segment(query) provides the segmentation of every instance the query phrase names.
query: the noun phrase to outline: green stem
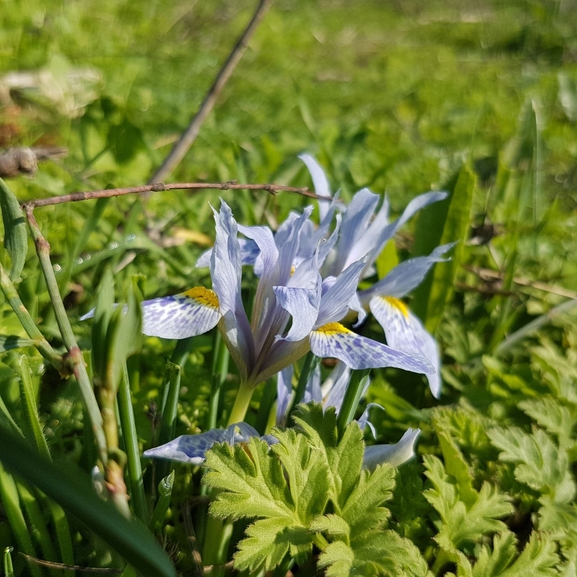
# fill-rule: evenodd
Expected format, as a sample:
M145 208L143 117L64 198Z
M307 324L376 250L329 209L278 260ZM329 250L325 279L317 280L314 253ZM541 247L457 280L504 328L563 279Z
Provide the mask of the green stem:
M118 398L118 411L124 442L124 446L127 458L127 469L129 481L131 489L131 503L134 511L137 517L146 523L148 516L143 480L138 439L131 397L130 385L126 363L124 363L123 374L119 387Z
M228 425L240 422L244 420L249 407L252 396L254 391L254 387L246 385L245 383L241 383L232 409L228 421Z
M35 346L43 357L51 363L60 372L64 372L64 364L62 356L55 351L44 337L34 322L30 314L22 302L4 267L0 263L0 286L7 300L28 336L35 341Z
M370 371L369 369L358 371L353 371L352 375L343 400L337 419L337 427L341 436L349 423L354 419L357 408L362 396L363 390Z
M302 401L310 375L319 359L310 350L306 356L300 373L294 398L288 413L290 415L298 404Z
M50 246L48 242L43 236L33 214L33 209L27 206L26 213L30 229L34 240L37 253L61 335L68 352L67 360L72 366L72 370L78 383L92 426L101 462L106 464L108 460L108 453L106 439L103 427L103 421L90 379L88 375L82 354L78 346L64 306L49 255Z

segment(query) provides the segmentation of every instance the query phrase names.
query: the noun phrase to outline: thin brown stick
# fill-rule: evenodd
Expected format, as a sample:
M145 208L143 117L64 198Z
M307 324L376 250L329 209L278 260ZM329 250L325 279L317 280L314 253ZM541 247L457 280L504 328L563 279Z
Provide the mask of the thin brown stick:
M22 203L23 207L33 208L87 200L121 196L131 194L140 194L148 192L156 192L174 190L206 190L210 189L223 190L264 190L274 195L280 192L290 192L317 199L331 201L331 197L315 194L306 187L294 187L271 184L240 184L233 181L222 183L156 183L148 185L92 191L84 191L41 199L37 199Z
M241 36L235 45L221 69L199 108L187 128L157 171L148 182L152 183L164 180L182 160L198 136L201 126L212 109L222 90L226 84L245 51L251 38L270 5L272 0L260 0L255 12L252 18Z
M44 560L33 557L22 552L18 553L31 563L55 569L61 569L103 574L119 574L123 572L123 569L111 568L84 567L76 565L67 565L62 563Z

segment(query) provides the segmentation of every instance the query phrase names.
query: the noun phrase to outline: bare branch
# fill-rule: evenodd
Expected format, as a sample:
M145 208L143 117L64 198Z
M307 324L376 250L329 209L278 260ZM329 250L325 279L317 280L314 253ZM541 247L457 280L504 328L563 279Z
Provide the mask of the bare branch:
M121 196L129 194L137 194L173 190L206 190L210 189L223 190L264 190L274 195L279 192L290 192L317 199L331 201L331 197L313 194L307 187L294 187L271 184L240 184L232 181L223 183L157 183L133 187L81 192L41 199L37 199L22 203L23 207L32 208L95 199Z
M251 38L270 5L272 0L260 0L255 13L225 62L195 115L192 119L187 129L182 135L160 167L148 182L152 183L164 180L182 160L196 139L204 121L212 109L221 92L244 53Z

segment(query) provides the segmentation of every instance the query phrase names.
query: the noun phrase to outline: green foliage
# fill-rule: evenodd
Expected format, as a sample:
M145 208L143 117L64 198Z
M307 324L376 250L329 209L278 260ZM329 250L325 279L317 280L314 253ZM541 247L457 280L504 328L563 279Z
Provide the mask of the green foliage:
M58 469L35 451L23 440L8 430L3 428L0 446L0 462L10 471L39 489L88 526L138 570L152 577L167 577L175 575L174 568L165 554L151 536L138 521L125 519L110 503L105 503L95 494L87 475L71 470L70 466ZM21 522L22 535L27 535L23 518ZM30 551L31 546L28 542L24 550Z
M536 429L533 433L528 433L517 427L491 429L488 433L493 444L501 450L500 459L515 464L515 478L520 482L545 495L550 495L554 501L561 503L569 503L575 496L576 487L570 468L570 463L566 449L558 446L554 443L550 436L541 429Z
M321 549L319 567L327 569L327 575L346 575L350 573L395 575L397 570L409 573L417 568L423 576L427 574L427 566L415 547L395 533L381 530L389 512L382 504L390 498L394 484L392 467L386 465L378 466L373 473L361 470L364 445L357 423L350 424L339 439L335 411L329 408L324 415L320 404L312 404L300 408L295 419L298 428L273 432L278 441L269 449L268 444L254 438L247 444L231 447L225 444L215 446L207 455L208 471L203 479L209 486L221 490L211 506L211 512L219 517L258 518L247 528L247 537L240 542L234 559L237 569L268 570L278 566L287 553L301 563L311 554L313 545Z
M555 543L547 535L534 533L519 555L518 552L517 541L512 533L508 531L494 536L492 552L488 546L483 544L476 563L473 568L466 556L461 553L458 558L457 565L458 569L457 573L458 577L524 577L528 575L543 577L554 576L559 574L557 570L559 559L556 553Z
M453 242L458 242L451 256L451 263L435 267L434 272L415 290L415 311L425 322L427 329L434 334L444 312L445 305L450 299L458 270L465 257L464 246L468 236L473 198L477 177L467 164L463 165L447 187L450 197L444 201L428 207L419 217L415 251L419 254L429 253L438 245Z
M441 522L438 533L435 538L443 550L451 554L467 545L479 540L484 534L503 531L506 526L499 519L509 515L512 511L512 507L507 496L500 493L488 483L484 483L478 492L468 486L464 496L462 488L453 480L449 477L447 469L439 459L431 455L426 455L424 459L426 470L426 474L433 486L424 492L426 498L439 514Z

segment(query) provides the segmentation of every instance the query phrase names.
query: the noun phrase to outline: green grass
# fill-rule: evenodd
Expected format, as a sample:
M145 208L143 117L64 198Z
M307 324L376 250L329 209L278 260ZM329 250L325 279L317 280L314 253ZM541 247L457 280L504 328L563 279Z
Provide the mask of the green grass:
M567 300L577 285L577 169L577 12L569 1L532 0L465 2L278 0L273 4L190 152L171 177L173 181L228 181L311 185L297 154L313 153L326 169L332 187L346 198L363 186L388 194L395 214L418 192L449 187L464 162L476 178L470 226L493 225L497 235L482 244L465 244L451 300L446 305L436 333L443 351L445 386L440 404L427 395L421 378L388 371L373 372L369 399L386 407L373 416L380 440L391 443L409 426L423 428L419 452L442 455L451 476L465 462L477 492L486 480L513 499L516 511L507 524L525 546L524 520L547 529L564 560L575 559L575 537L570 530L574 498L547 509L542 500L547 491L534 480L523 485L518 463L498 457L503 446L492 444L486 430L498 427L542 427L567 455L569 476L577 461L574 430L565 442L522 403L543 398L576 415L577 309L556 317L508 349L507 338ZM69 148L68 159L42 165L35 179L21 177L8 182L20 200L108 187L144 184L187 124L252 11L255 2L151 2L0 0L0 76L15 70L49 70L63 97L55 100L33 91L13 91L13 104L0 107L0 145L55 145ZM179 191L153 194L145 210L136 209L131 196L100 203L97 213L94 201L36 209L36 216L48 242L69 317L82 349L90 349L90 326L77 318L95 305L96 289L107 267L114 271L117 299L127 292L135 275L145 298L172 293L207 281L207 274L194 265L205 244L169 242L188 230L213 236L211 209L222 195L243 224L278 222L307 201L290 194L203 192L194 195ZM73 460L86 470L94 457L78 390L27 348L41 424L55 460ZM148 447L159 430L153 416L159 410L174 343L147 338L141 354L128 360L135 422L141 447ZM401 471L390 526L417 544L430 566L442 571L435 542L437 514L408 479L426 480L421 458ZM183 372L175 422L176 435L205 428L209 417L212 336L195 338ZM61 352L63 345L32 244L17 292L50 343ZM169 550L187 550L179 505L186 496L199 493L199 474L177 470L168 523L161 532ZM0 397L16 423L28 418L19 393L20 350L0 354ZM71 529L79 540L77 562L111 564L85 529L74 522ZM399 256L404 259L423 243L425 216L396 239ZM26 336L7 303L0 297L0 335ZM216 420L222 426L237 383L234 373L224 383ZM75 96L67 73L90 69L93 80ZM15 543L5 505L0 514L0 547ZM143 480L148 496L159 481L148 467ZM397 503L414 499L416 522ZM174 554L179 572L188 567L186 553ZM375 322L363 327L366 335L383 336ZM13 554L15 575L24 574L22 559ZM499 279L480 276L472 269L491 269ZM472 560L480 553L469 545L461 549ZM454 444L438 440L446 430ZM0 249L0 263L9 264L6 252Z

